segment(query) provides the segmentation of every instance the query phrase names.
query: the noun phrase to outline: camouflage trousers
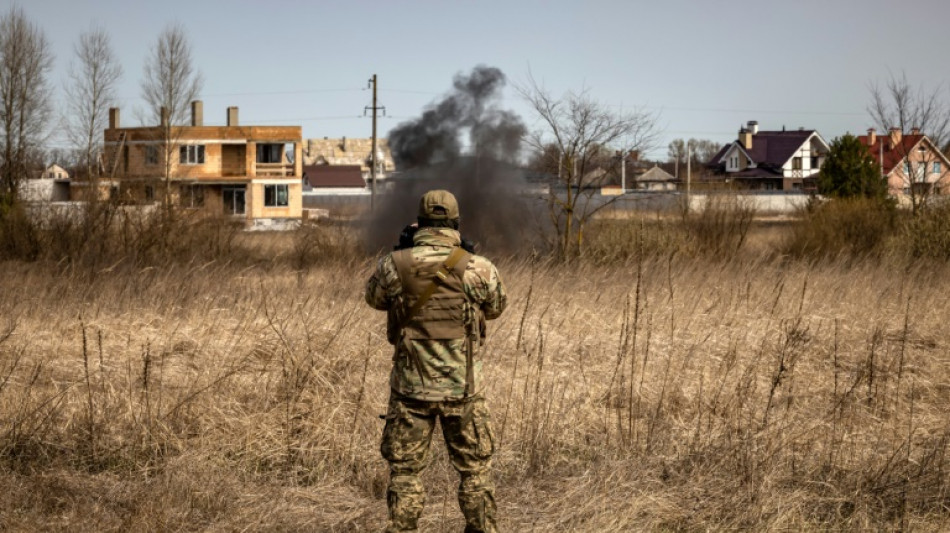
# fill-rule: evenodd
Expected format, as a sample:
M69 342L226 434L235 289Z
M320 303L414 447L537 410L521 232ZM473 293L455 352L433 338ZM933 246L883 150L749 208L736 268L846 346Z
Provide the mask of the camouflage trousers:
M496 532L494 490L490 477L491 457L494 450L494 441L488 408L482 397L459 401L431 402L394 397L390 399L381 445L381 453L390 464L390 477L387 495L389 518L386 532L416 531L425 501L425 491L419 476L428 464L430 443L436 421L440 422L444 439L452 465L459 473L458 501L466 522L465 532Z

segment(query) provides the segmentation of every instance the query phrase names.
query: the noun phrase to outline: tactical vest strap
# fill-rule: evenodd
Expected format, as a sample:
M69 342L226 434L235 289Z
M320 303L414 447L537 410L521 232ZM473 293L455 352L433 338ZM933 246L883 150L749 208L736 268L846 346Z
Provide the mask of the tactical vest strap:
M409 339L449 339L464 338L464 349L466 361L464 394L466 398L474 393L473 342L471 325L464 324L464 311L462 307L464 300L464 275L473 255L460 247L455 247L433 273L431 262L420 277L410 248L394 252L392 258L404 290L415 296L415 300L409 309L402 307L404 311L398 314L393 322L398 328L393 334L394 344L402 343L412 366L416 367L420 380L424 387L426 380L426 372ZM447 300L444 291L459 292L458 296L450 296Z
M460 247L456 247L452 251L449 256L436 273L436 276L420 295L405 317L406 322L416 315L423 306L435 292L440 281L445 281L450 273L464 256L471 255Z

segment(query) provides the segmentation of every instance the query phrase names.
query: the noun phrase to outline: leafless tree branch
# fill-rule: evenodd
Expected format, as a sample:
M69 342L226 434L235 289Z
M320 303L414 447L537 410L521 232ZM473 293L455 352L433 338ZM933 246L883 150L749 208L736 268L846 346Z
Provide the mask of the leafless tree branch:
M190 103L198 97L203 83L201 73L193 66L191 47L184 29L180 24L174 24L167 27L159 36L146 60L143 80L141 84L142 94L153 120L161 125L161 139L164 170L164 204L167 210L170 206L170 183L180 126L185 124Z
M901 186L916 214L934 194L947 193L950 188L950 167L941 151L950 138L950 104L944 95L946 88L939 86L929 91L924 85L914 87L908 80L905 73L898 75L893 74L883 84L876 82L869 85L871 101L867 109L875 126L881 130L888 140L906 135L916 130L927 137L916 144L891 142L892 147L906 164L899 167L892 173L894 179L902 181Z
M0 198L7 202L15 202L20 181L26 177L30 169L28 163L31 152L38 150L47 134L46 127L52 112L48 76L53 60L48 42L39 28L28 21L21 8L14 6L0 18Z
M544 161L546 167L557 170L557 184L549 192L548 204L558 239L558 251L564 257L576 255L582 247L584 226L603 205L590 201L597 188L592 187L592 172L615 173L623 159L612 157L615 151L625 154L637 151L645 151L653 147L658 137L657 117L651 113L640 111L617 112L594 100L587 91L571 92L560 98L555 97L530 76L527 83L516 87L517 92L533 108L543 126L527 136L526 141Z
M86 169L87 177L93 180L98 177L98 166L96 162L102 147L101 135L107 124L109 108L115 105L116 97L116 86L122 74L122 69L112 48L108 34L100 27L94 27L80 35L74 49L75 59L70 66L66 88L66 115L64 119L65 129L71 144L80 154L78 163Z

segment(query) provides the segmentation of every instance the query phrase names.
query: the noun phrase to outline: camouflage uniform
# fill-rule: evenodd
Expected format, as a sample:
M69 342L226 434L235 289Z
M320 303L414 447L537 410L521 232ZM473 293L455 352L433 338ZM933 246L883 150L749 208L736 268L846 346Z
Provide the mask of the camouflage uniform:
M466 532L496 532L494 490L490 477L491 456L494 450L494 441L488 408L482 395L481 364L476 354L484 335L484 319L496 319L506 307L506 295L496 267L484 257L473 255L464 268L462 282L466 328L474 328L471 374L467 381L466 338L450 339L405 338L399 330L399 317L409 306L393 255L389 254L381 259L366 288L366 301L375 308L389 312L389 338L395 345L390 383L391 394L380 451L390 465L390 480L387 494L389 521L386 532L415 531L424 505L425 492L419 477L428 462L428 450L436 420L440 421L445 442L453 465L460 475L458 500L466 521ZM442 264L460 243L459 232L452 229L422 227L415 234L411 257L414 265Z

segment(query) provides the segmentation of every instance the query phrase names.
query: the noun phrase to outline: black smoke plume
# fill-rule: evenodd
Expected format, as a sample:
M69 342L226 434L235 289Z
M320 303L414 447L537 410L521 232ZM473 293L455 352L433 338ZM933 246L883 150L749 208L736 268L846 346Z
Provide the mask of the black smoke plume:
M389 144L398 173L387 180L386 191L380 194L367 239L373 250L391 247L402 228L416 219L419 198L429 189L447 189L457 196L460 206L462 235L478 243L478 252L509 253L532 247L534 216L529 208L533 203L526 196L526 189L520 164L521 146L526 129L519 116L498 107L505 82L505 75L497 67L477 66L468 75L455 75L452 90L441 100L430 105L418 119L400 124L389 133Z

